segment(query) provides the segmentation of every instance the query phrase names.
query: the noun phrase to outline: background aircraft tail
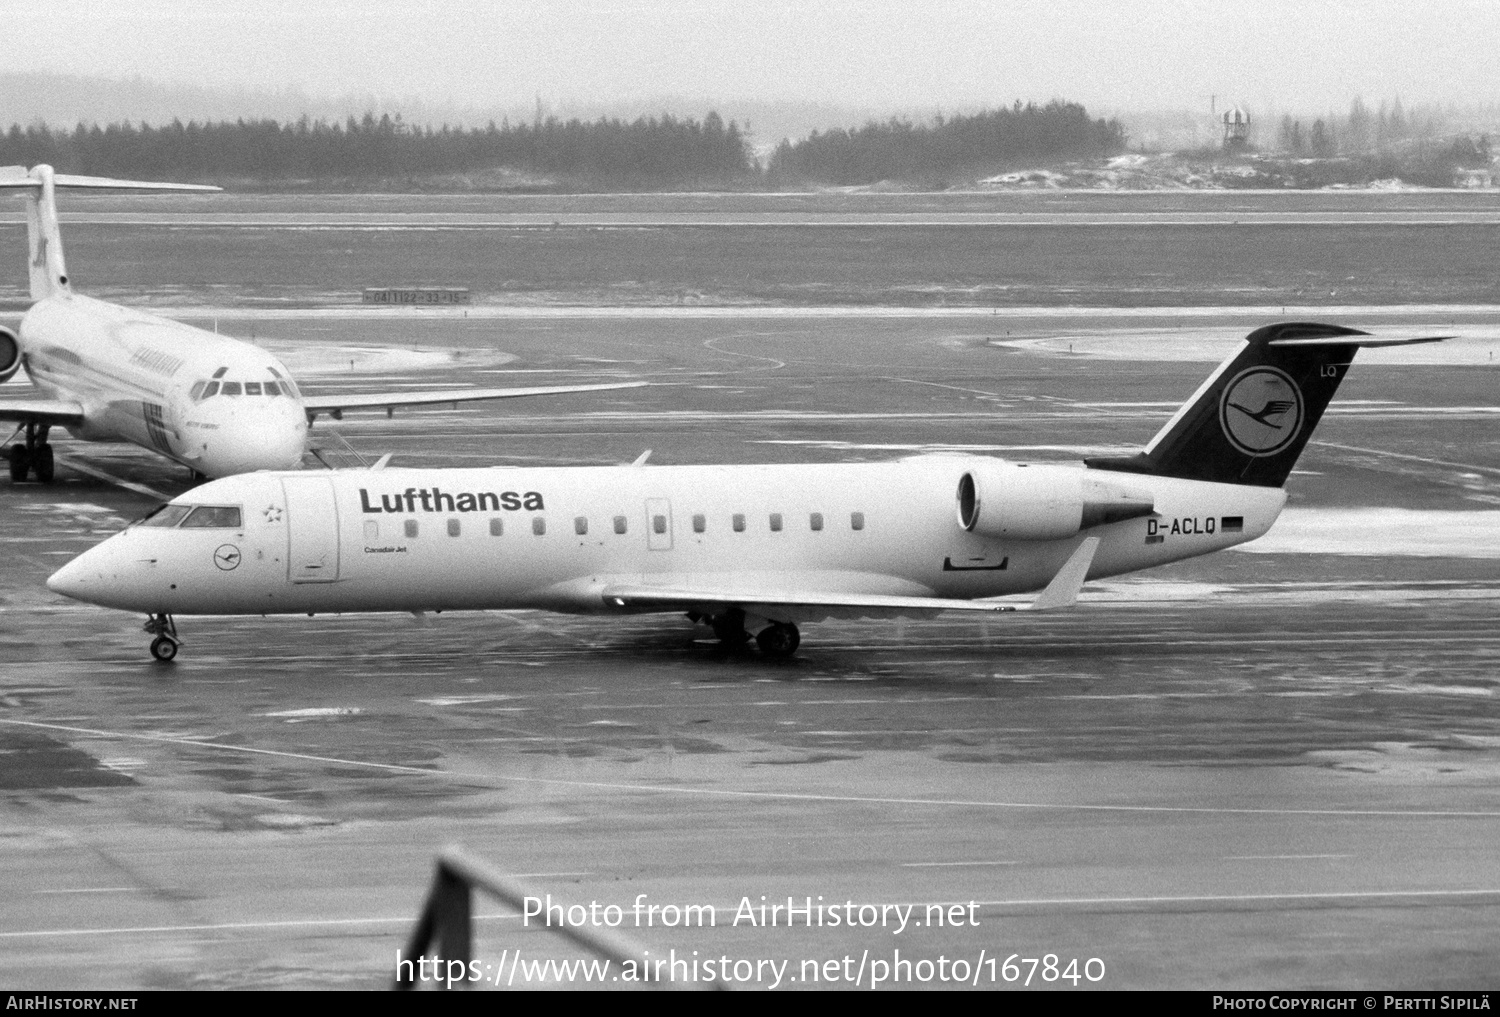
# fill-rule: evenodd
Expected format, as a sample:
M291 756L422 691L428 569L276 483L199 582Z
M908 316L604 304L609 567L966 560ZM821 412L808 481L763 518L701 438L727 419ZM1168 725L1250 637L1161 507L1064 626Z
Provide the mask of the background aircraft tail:
M1447 337L1376 339L1359 330L1319 323L1281 323L1258 328L1210 377L1140 453L1131 457L1097 457L1084 460L1089 468L1269 487L1282 487L1360 346L1401 345L1437 341Z
M219 191L215 186L118 180L100 177L55 174L51 166L42 164L28 171L18 166L0 168L0 190L20 190L27 201L28 257L30 279L30 293L33 300L40 300L61 292L71 292L59 231L54 191L59 187L71 188L123 190Z

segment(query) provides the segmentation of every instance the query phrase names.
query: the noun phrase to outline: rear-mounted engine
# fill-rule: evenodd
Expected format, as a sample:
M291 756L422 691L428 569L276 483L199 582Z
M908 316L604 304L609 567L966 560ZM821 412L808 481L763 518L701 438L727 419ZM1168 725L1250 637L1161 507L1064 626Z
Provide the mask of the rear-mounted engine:
M958 522L963 529L986 536L1026 540L1064 539L1085 529L1151 514L1155 510L1152 494L1099 481L1082 470L1071 467L1017 464L996 460L973 467L960 478L957 493Z
M21 351L18 336L8 328L0 327L0 383L7 381L16 373L21 364Z

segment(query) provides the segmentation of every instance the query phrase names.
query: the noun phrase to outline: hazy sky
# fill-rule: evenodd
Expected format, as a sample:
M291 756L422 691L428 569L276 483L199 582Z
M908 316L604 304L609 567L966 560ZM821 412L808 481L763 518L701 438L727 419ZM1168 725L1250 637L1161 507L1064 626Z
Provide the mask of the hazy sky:
M272 88L295 86L316 94L366 93L465 106L529 103L535 95L568 105L661 97L815 101L874 107L958 106L1067 96L1101 108L1206 108L1211 92L1226 102L1311 110L1344 109L1353 96L1423 101L1495 101L1500 95L1494 44L1500 39L1500 0L1262 0L1218 3L1160 0L1012 2L948 0L797 3L780 0L519 0L512 2L249 0L240 3L152 0L3 0L7 69Z

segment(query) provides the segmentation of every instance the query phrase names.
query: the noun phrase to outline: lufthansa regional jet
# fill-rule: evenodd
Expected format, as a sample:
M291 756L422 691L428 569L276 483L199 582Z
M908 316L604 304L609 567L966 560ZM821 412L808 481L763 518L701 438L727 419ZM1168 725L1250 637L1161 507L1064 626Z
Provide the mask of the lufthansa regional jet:
M258 470L297 469L306 448L309 426L319 413L339 417L347 410L468 401L638 387L645 382L515 388L313 396L303 394L282 362L254 345L74 293L65 266L55 204L56 187L161 191L218 191L217 187L130 181L58 174L43 164L27 172L21 167L0 167L0 190L18 191L26 198L31 304L17 332L0 326L0 384L23 368L42 398L0 398L0 421L16 422L25 439L7 452L11 480L53 481L55 464L48 431L59 425L81 440L132 443L175 460L202 476L216 478Z
M1254 330L1138 455L1087 459L1080 465L1023 464L982 456L926 455L883 464L435 469L374 468L311 473L258 473L216 481L190 491L70 562L47 580L51 590L92 604L147 613L154 656L170 661L179 647L173 615L532 608L579 613L685 612L732 645L753 636L767 657L788 657L800 643L799 624L826 618L1044 609L1072 605L1084 581L1143 569L1252 541L1269 530L1287 500L1283 485L1359 347L1401 345L1438 339L1380 339L1340 326L1288 322ZM981 599L1040 590L1035 601L1019 605Z

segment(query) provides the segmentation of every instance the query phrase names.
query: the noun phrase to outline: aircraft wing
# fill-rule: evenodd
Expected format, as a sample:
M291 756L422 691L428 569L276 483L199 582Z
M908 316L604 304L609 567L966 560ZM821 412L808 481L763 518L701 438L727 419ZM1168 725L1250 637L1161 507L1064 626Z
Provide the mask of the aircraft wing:
M217 192L223 189L212 185L182 184L148 181L137 181L58 173L53 176L55 186L72 188L137 190L152 191L184 191ZM26 189L40 187L40 179L30 176L26 167L18 166L0 167L0 189Z
M370 394L333 394L322 396L303 395L303 402L310 418L321 413L328 413L337 417L347 410L370 409L392 409L398 406L407 406L452 403L521 397L636 388L650 384L645 381L579 385L486 389L471 388L442 391L406 391Z
M1004 613L1026 610L1050 610L1074 605L1100 542L1098 537L1085 538L1042 593L1029 603L936 598L932 597L763 589L734 590L729 588L663 587L648 585L614 585L605 588L600 595L605 605L623 610L695 612L712 615L734 607L777 620L804 621L830 617L924 616L944 611Z
M54 400L0 399L0 420L63 425L78 423L83 419L84 411L82 406L76 403Z

